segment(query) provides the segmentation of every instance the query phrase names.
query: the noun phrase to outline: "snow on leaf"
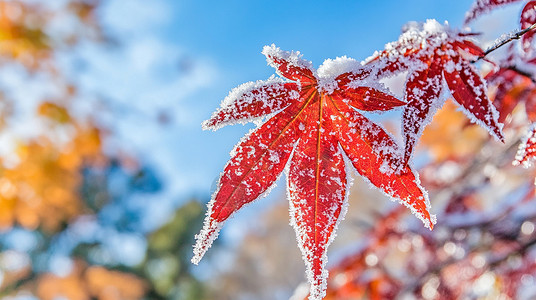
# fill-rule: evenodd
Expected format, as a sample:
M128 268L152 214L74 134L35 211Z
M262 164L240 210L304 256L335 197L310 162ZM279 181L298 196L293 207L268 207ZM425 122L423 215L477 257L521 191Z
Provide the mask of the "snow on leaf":
M418 138L421 136L425 126L431 122L431 118L441 106L443 102L439 99L442 88L442 61L440 55L434 55L428 68L411 73L406 83L405 95L408 105L404 110L402 123L405 146L403 165L407 165L412 154L414 145L416 144Z
M466 14L465 19L465 24L466 24L481 16L482 15L487 13L498 7L508 4L520 1L521 0L477 0Z
M197 263L211 245L218 233L222 223L245 204L252 202L271 187L283 170L290 156L292 150L299 136L300 129L296 121L297 115L301 108L299 103L293 103L286 109L282 111L245 137L242 140L232 152L232 158L227 164L219 180L218 188L209 204L206 220L202 232L196 237L197 241L192 262ZM277 157L276 161L273 157Z
M315 82L315 76L312 69L312 62L302 59L302 56L299 51L293 52L284 51L272 44L271 46L265 46L262 52L266 57L268 64L275 68L277 73L281 76L291 80L300 81L302 85Z
M216 130L226 125L239 122L244 123L250 122L258 118L275 112L290 104L288 99L299 99L299 93L298 86L294 83L286 82L279 78L271 78L265 81L249 82L242 85L232 90L226 98L222 101L221 108L215 112L211 118L202 124L203 128Z
M429 212L429 201L414 172L408 166L400 171L394 169L395 161L401 160L401 154L393 138L380 127L359 114L355 109L370 110L386 110L406 104L391 95L385 93L382 86L369 79L371 68L358 65L353 60L345 58L330 60L316 72L311 68L311 63L303 59L298 52L285 52L273 45L265 47L263 51L270 65L276 68L277 74L295 82L279 81L274 79L248 84L231 93L222 106L205 125L212 128L238 121L246 121L271 113L275 114L243 138L233 151L218 183L218 188L208 205L207 216L201 233L197 235L192 262L197 264L216 237L224 222L244 205L267 193L282 171L287 166L288 188L291 221L296 231L298 244L304 259L310 284L310 299L321 299L325 294L327 273L326 269L327 249L334 237L338 222L343 218L345 212L348 182L344 156L348 157L356 170L378 189L407 206L431 229L436 219Z
M405 99L408 104L405 108L402 123L405 142L405 155L402 166L406 165L410 160L415 144L419 139L424 128L431 120L434 114L442 105L445 100L442 96L445 81L455 101L459 104L470 119L486 129L498 140L503 141L502 126L498 121L498 114L486 95L486 87L483 80L468 61L469 56L477 57L483 54L482 50L470 41L467 34L456 32L450 29L447 24L442 25L433 19L421 24L412 23L400 37L398 41L386 45L386 49L369 61L368 65L376 69L375 74L380 77L391 76L403 72L409 72L405 92Z
M526 168L530 167L536 159L536 123L533 123L529 129L525 137L519 146L513 165L521 165Z

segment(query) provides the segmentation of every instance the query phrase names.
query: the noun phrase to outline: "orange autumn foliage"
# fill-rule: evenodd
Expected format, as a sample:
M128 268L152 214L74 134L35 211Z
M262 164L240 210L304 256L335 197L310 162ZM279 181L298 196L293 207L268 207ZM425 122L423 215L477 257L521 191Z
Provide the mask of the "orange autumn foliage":
M425 129L420 141L420 146L424 146L430 153L436 162L454 158L463 158L471 155L477 151L482 147L483 143L487 141L487 133L477 126L471 126L467 121L465 116L451 101L447 101L443 107L434 117L433 121Z
M52 300L61 297L72 300L87 300L91 299L106 300L131 300L140 299L144 294L147 288L146 283L141 279L133 275L117 271L113 271L97 266L87 266L81 261L77 261L74 266L72 272L66 276L62 277L49 273L40 277L37 283L37 291L36 295L41 299L46 300Z
M37 23L42 23L43 15L32 14L31 11L35 11L29 6L18 1L0 2L0 56L21 62L24 65L31 68L35 68L38 64L40 60L48 58L51 55L48 43L48 38L41 28L28 24L27 19L29 14L36 18Z
M49 231L56 231L61 224L68 221L82 212L83 206L78 193L82 179L81 169L88 163L105 164L105 159L101 151L101 143L100 130L91 124L83 125L71 119L66 110L60 106L48 102L39 107L40 113L54 111L50 116L54 119L60 118L63 123L71 120L70 127L73 137L65 144L58 143L51 137L43 136L25 143L20 143L17 148L17 157L19 162L13 167L0 166L0 227L5 228L18 224L28 229L35 229L40 226Z

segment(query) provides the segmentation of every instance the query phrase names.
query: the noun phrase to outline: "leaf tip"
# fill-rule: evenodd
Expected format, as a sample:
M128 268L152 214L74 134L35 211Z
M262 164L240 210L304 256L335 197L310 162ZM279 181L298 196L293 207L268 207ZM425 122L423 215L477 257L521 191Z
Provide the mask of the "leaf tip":
M497 120L497 126L495 126L492 128L491 135L498 141L504 144L505 142L505 138L502 130L504 125L501 122L500 124Z
M214 241L218 236L221 229L223 225L223 222L217 222L211 219L209 215L207 215L203 228L200 233L195 236L196 240L193 251L194 256L191 258L191 262L195 265L198 265L201 260L206 252L211 246Z
M207 120L206 120L201 123L202 130L212 130L214 131L218 128L215 128L214 123L215 122L211 119Z
M437 222L437 218L435 214L432 214L427 222L425 222L425 227L429 229L431 231L433 230L434 226Z
M265 45L262 50L261 53L266 56L267 61L269 65L273 65L274 63L273 59L282 56L288 56L288 52L282 50L274 44L273 43L270 45Z

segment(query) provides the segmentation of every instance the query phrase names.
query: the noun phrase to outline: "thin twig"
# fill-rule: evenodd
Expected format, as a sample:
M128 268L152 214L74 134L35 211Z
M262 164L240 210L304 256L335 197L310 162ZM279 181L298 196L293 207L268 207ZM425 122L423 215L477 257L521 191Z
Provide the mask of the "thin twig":
M523 30L521 30L511 35L507 38L494 45L488 49L475 60L471 62L474 63L484 58L489 54L494 51L508 43L514 40L516 40L520 39L523 35L532 30L536 29L536 23Z

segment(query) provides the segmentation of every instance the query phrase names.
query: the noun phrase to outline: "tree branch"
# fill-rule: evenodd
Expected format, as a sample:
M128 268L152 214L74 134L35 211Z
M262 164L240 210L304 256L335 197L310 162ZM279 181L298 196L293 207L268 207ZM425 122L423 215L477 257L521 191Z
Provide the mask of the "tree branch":
M536 29L536 23L534 24L533 24L529 27L523 30L518 31L508 36L497 41L494 45L489 48L481 55L475 60L471 62L474 63L484 58L489 54L494 51L508 43L514 40L516 40L520 39L523 35L532 30Z

